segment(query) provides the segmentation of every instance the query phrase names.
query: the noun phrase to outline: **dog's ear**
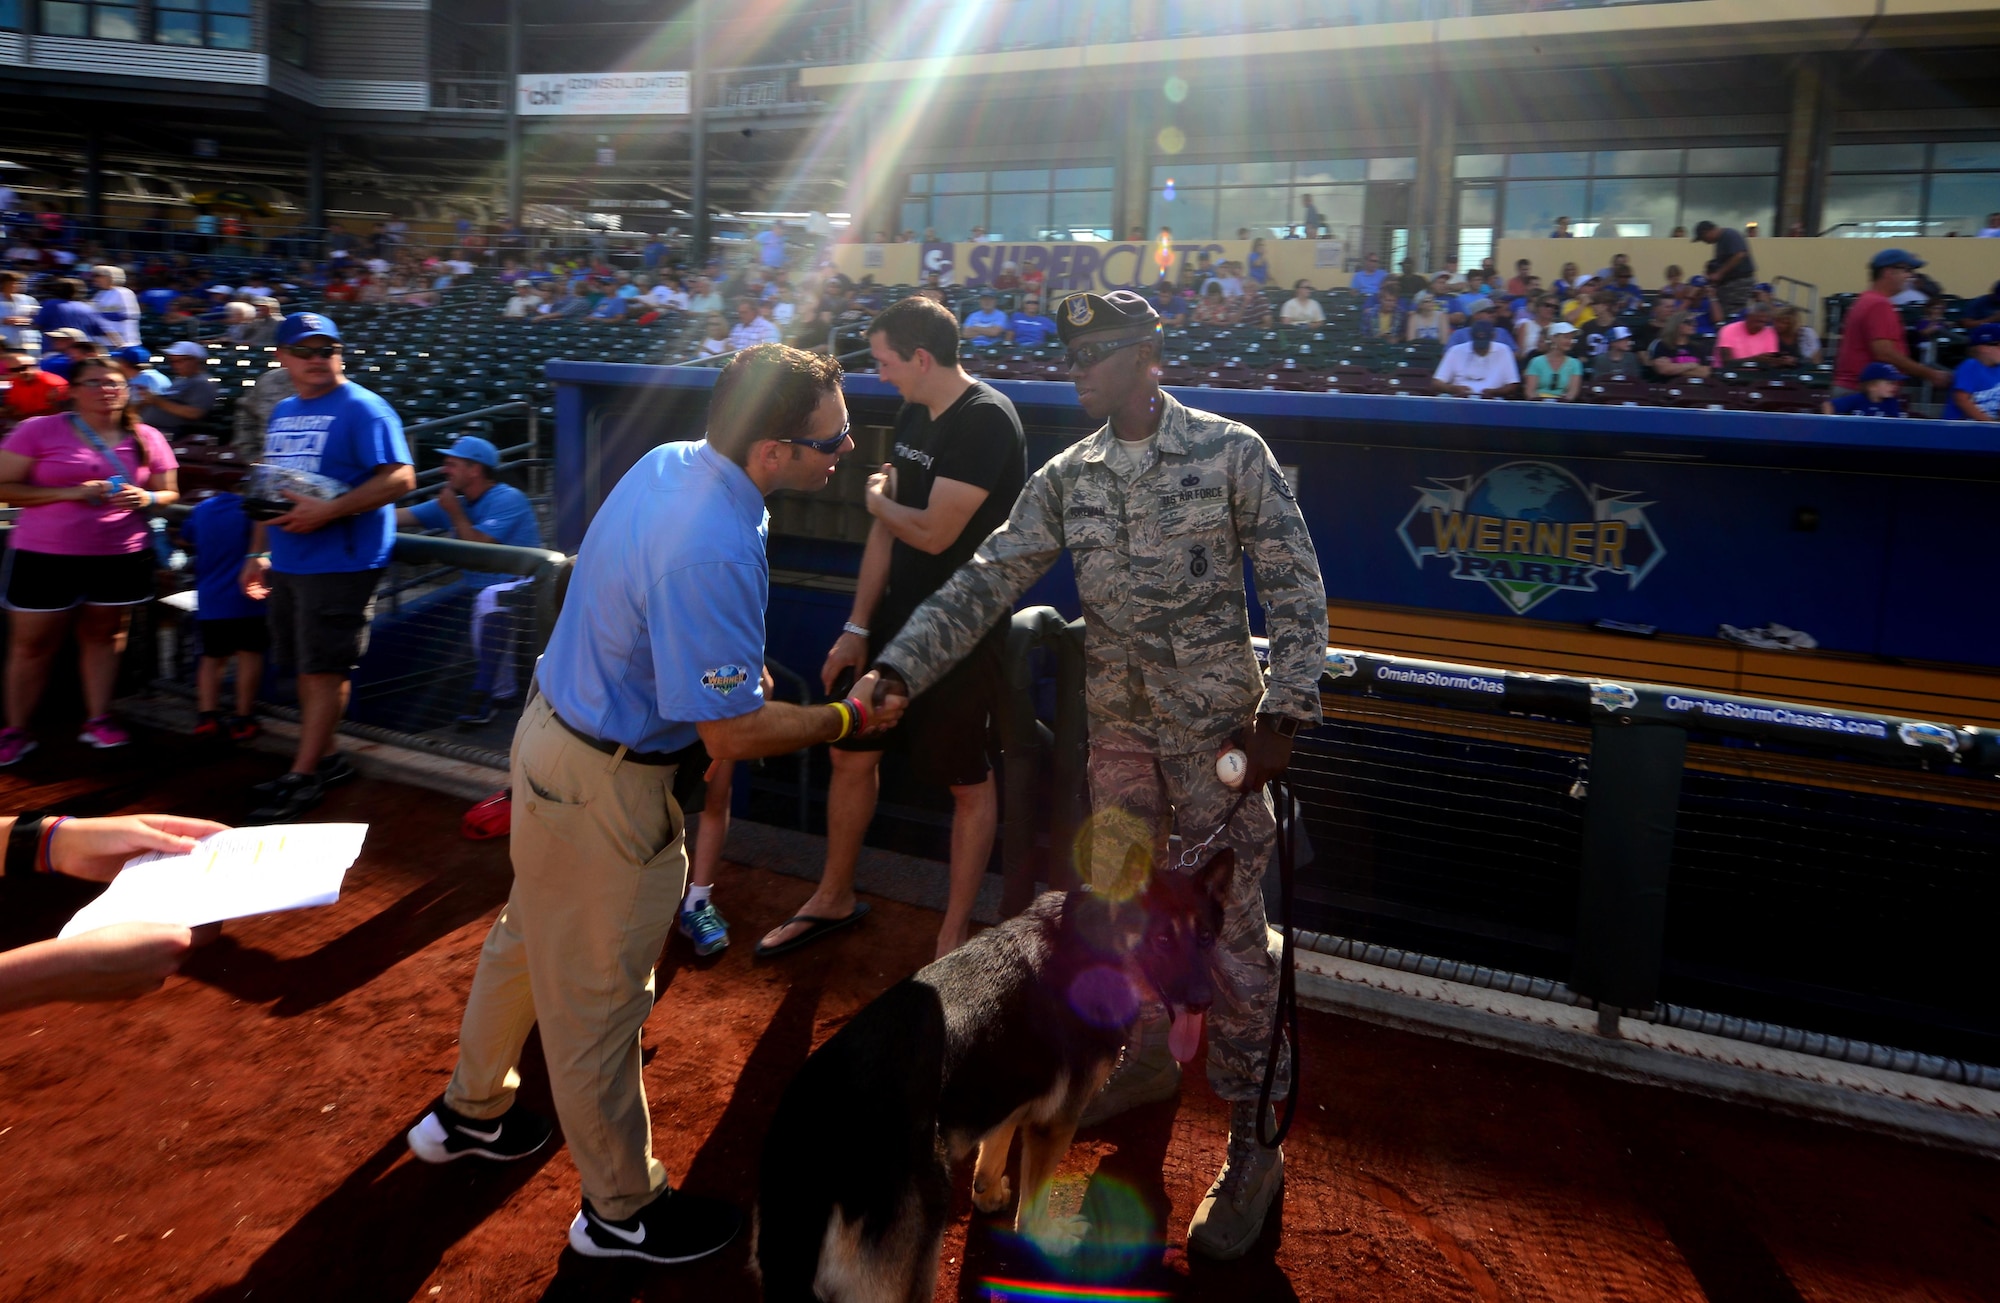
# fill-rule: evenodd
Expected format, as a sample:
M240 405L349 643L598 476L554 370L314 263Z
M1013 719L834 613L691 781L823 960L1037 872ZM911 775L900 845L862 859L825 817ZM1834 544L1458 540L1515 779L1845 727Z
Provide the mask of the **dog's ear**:
M1233 849L1224 847L1199 868L1195 875L1195 884L1202 894L1220 905L1225 905L1235 876L1236 860Z

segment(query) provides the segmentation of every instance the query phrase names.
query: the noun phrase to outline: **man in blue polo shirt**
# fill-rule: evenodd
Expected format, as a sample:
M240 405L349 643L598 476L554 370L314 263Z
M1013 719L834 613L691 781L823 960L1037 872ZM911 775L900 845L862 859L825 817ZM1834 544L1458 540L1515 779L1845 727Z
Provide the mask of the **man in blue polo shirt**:
M581 1180L583 1203L568 1232L578 1254L672 1264L709 1256L734 1239L741 1217L728 1203L673 1189L653 1152L638 1033L653 1004L653 968L672 927L688 868L674 784L675 767L698 739L720 763L780 754L888 726L902 714L901 695L875 699L880 677L867 674L844 702L810 707L770 701L762 668L768 579L766 494L822 489L851 447L837 361L771 343L738 352L712 388L706 440L659 446L639 459L596 512L575 562L566 600L513 740L511 853L515 876L509 900L485 940L462 1023L457 1067L443 1095L407 1137L419 1160L520 1159L548 1141L550 1124L515 1103L518 1058L529 1028L539 1026L556 1112Z
M326 500L290 492L291 510L256 526L241 586L252 598L267 598L273 654L296 669L301 718L297 747L289 772L252 790L264 801L250 818L258 823L290 821L319 804L325 786L353 774L334 748L334 733L348 703L348 677L366 651L376 586L389 561L395 526L394 501L417 487L400 419L381 397L345 379L339 328L330 318L310 312L285 317L274 336L279 360L294 382L294 395L273 408L262 459L268 465L319 475L348 488Z
M532 503L521 490L498 480L500 456L493 442L467 434L453 443L443 455L445 482L435 498L411 508L399 508L396 516L399 529L445 530L463 541L529 548L542 546ZM477 668L469 701L455 721L464 727L485 724L494 717L493 701L511 702L520 695L515 673L516 645L525 622L507 596L531 581L516 573L468 570L439 597L464 602L467 589L472 590L469 628Z
M1020 309L1011 316L1005 339L1017 348L1026 349L1038 348L1057 335L1057 326L1053 319L1041 314L1039 299L1030 293L1023 301Z
M1969 333L1968 355L1953 374L1952 384L1944 399L1942 415L1946 419L1992 422L2000 419L2000 322L1978 325Z

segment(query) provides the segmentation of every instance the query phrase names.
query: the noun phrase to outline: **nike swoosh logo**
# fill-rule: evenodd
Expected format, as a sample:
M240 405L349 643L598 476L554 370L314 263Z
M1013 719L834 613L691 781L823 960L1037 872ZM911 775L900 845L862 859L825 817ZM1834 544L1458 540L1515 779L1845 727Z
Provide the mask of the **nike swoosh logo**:
M597 1227L632 1245L639 1245L645 1241L645 1227L642 1222L635 1231L627 1231L619 1228L593 1214L590 1219Z
M460 1123L456 1128L461 1133L483 1142L491 1142L497 1139L502 1133L502 1128L498 1127L489 1132L480 1132Z

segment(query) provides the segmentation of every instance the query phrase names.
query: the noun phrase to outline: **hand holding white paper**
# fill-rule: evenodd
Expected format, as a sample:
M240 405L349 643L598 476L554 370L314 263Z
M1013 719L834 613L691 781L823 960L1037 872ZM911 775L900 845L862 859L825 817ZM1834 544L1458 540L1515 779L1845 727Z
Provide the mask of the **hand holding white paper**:
M337 902L344 875L358 855L369 826L358 822L234 828L205 837L187 854L148 853L131 859L102 895L78 912L59 933L65 938L112 924L135 922L180 924L191 927L223 920L329 904Z

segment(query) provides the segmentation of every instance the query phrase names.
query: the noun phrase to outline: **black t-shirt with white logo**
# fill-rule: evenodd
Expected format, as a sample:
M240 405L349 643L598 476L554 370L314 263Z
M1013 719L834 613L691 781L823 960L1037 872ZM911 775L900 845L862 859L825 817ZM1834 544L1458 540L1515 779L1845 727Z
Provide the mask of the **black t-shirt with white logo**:
M1010 514L1026 479L1024 433L1013 403L989 385L977 381L934 421L925 406L906 402L896 417L891 457L896 473L896 502L918 511L928 507L934 481L945 478L988 490L986 496L952 544L935 556L898 540L893 543L888 589L871 621L876 639L887 641L921 602L936 592Z

